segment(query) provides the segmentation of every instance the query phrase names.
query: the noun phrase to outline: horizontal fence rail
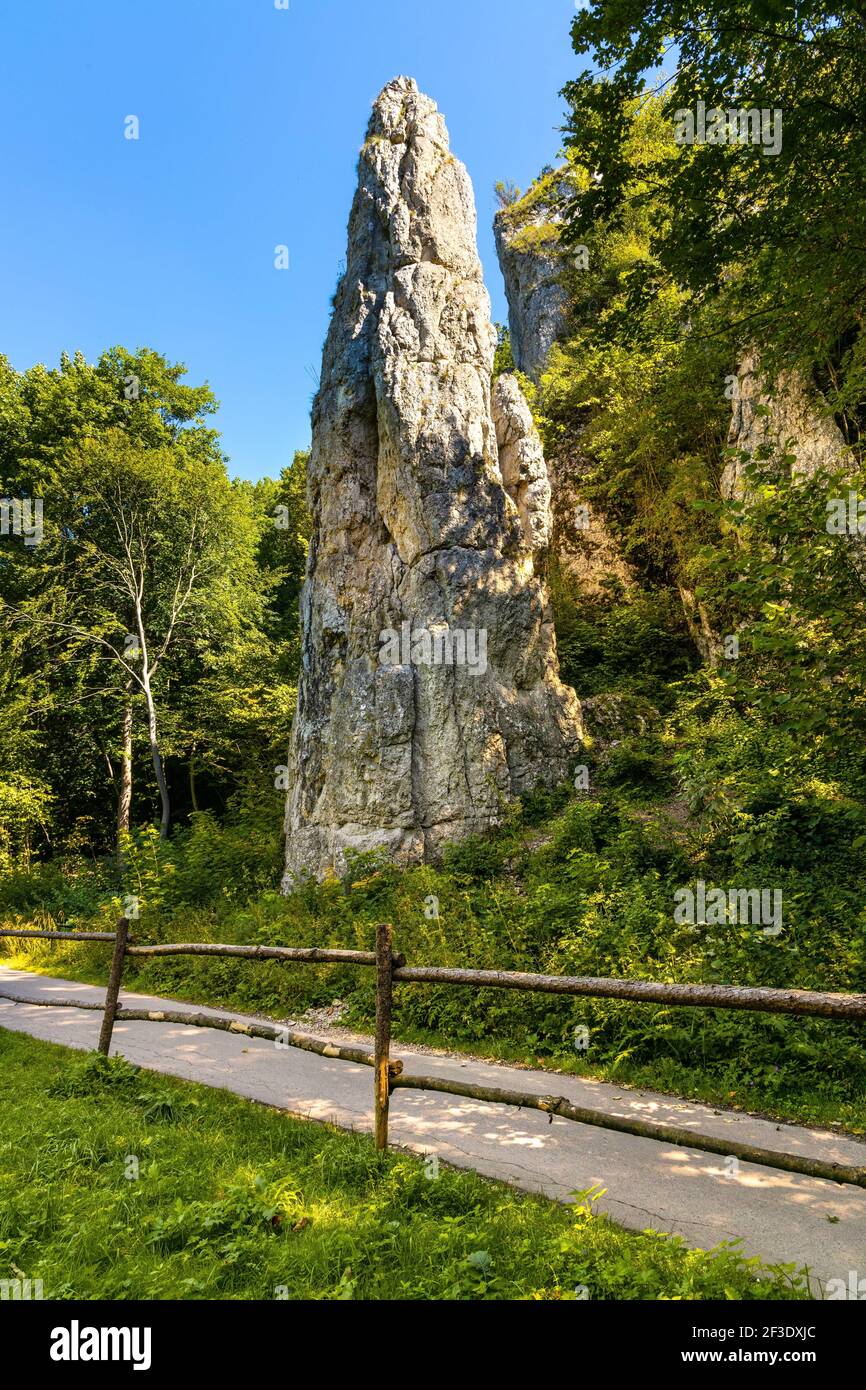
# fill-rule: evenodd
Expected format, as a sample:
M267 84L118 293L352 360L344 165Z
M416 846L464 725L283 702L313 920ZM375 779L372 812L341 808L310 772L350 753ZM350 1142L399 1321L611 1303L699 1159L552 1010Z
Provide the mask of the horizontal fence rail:
M405 984L445 984L625 1000L633 1002L689 1007L705 1007L866 1021L866 994L710 984L675 983L596 977L546 975L537 973L434 966L407 966L403 955L392 952L392 981ZM237 957L243 959L271 959L317 964L354 964L376 967L377 953L357 950L208 943L171 943L167 944L129 944L125 950L128 957L150 957L180 955ZM116 933L32 931L0 928L0 937L37 937L63 941L98 941L114 944Z
M506 972L425 966L421 967L400 967L394 970L394 980L403 983L451 984L614 999L681 1006L721 1008L858 1020L866 1020L866 995L723 985L682 984L589 977L552 976L520 972Z
M48 999L36 999L23 995L19 995L11 992L1 991L0 998L13 1002L30 1005L36 1007L65 1008L72 1008L105 1013L105 1003L54 998Z
M866 1167L843 1165L765 1149L735 1141L695 1133L685 1128L623 1116L576 1105L565 1098L483 1086L453 1080L403 1074L395 1077L391 1089L404 1088L436 1091L488 1102L535 1109L579 1123L727 1156L731 1156L762 1165L835 1181L866 1187Z
M128 920L120 919L116 933L6 929L0 928L0 937L48 938L57 941L99 941L114 946L105 1004L67 999L36 1000L0 991L0 997L16 1003L97 1011L103 1014L98 1050L107 1056L115 1022L151 1021L222 1030L374 1068L374 1133L377 1149L387 1149L389 1098L395 1087L433 1091L485 1102L533 1109L578 1123L740 1159L764 1166L866 1188L866 1169L762 1148L677 1127L579 1106L562 1097L478 1085L439 1077L406 1075L402 1061L390 1058L392 995L394 984L440 984L628 1000L639 1003L746 1010L854 1021L866 1020L866 995L799 990L558 976L529 973L405 965L405 958L392 950L392 929L388 924L376 926L376 952L317 948L230 945L217 943L130 944ZM122 1007L118 998L126 956L151 957L169 955L219 956L298 963L372 965L376 970L376 1028L374 1048L326 1041L281 1026L233 1018L225 1015Z
M345 963L376 966L376 952L319 948L279 947L259 945L227 945L216 943L179 943L175 944L141 945L128 947L127 955L148 957L176 955L225 956L254 959L272 959L292 961L303 963Z
M245 1036L259 1037L286 1047L313 1052L321 1055L373 1067L375 1057L374 1050L360 1046L329 1042L285 1027L238 1019L223 1015L119 1007L114 1012L114 1020L164 1022L199 1028L212 1028ZM70 1008L105 1013L105 1007L102 1003L69 999L36 999L3 991L0 998L13 1002L38 1007ZM403 1063L397 1059L389 1063L390 1074L397 1077L402 1071Z
M277 1043L281 1046L312 1052L330 1058L334 1058L372 1067L376 1063L374 1050L357 1045L330 1042L280 1026L275 1026L210 1014L123 1008L115 1016L122 1021L146 1021L174 1023L199 1028L208 1027L245 1036L258 1037ZM401 1061L395 1060L389 1064L390 1075L397 1077L404 1067Z
M66 931L31 929L0 929L0 936L16 938L49 938L57 940L77 942L82 941L97 941L114 943L116 939L116 932L92 932L72 930Z

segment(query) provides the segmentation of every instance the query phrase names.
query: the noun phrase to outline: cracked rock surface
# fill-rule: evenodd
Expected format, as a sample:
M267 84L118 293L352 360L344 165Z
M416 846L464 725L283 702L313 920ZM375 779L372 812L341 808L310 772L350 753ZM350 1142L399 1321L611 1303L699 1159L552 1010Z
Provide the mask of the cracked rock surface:
M508 800L541 783L553 784L568 775L582 739L579 701L559 680L555 638L544 575L550 532L550 490L539 439L516 380L498 387L495 412L490 390L495 337L476 244L476 216L469 174L450 152L445 120L410 78L397 78L375 102L358 169L358 186L350 216L346 270L337 290L315 405L308 491L314 527L302 599L303 665L289 763L285 889L307 876L343 870L348 852L381 850L402 865L436 856L444 843L498 823ZM387 633L402 640L386 651Z
M499 263L505 283L509 309L509 326L513 356L518 369L537 382L542 375L551 347L566 331L568 298L561 281L562 264L555 239L525 239L526 224L515 227L503 210L494 219L494 232ZM536 231L546 223L551 226L552 213L543 207L528 226Z
M742 499L746 491L744 457L789 458L790 474L811 477L821 470L835 471L843 466L846 452L843 436L833 420L820 411L817 395L796 372L781 373L774 390L770 392L762 375L756 353L750 350L744 356L739 368L732 406L732 417L727 444L735 452L726 464L721 479L721 491L726 498Z

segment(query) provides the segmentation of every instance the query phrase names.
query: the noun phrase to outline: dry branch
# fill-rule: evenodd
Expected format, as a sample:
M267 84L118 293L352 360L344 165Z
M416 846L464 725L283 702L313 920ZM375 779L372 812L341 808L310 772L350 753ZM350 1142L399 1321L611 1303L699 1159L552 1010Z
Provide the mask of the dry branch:
M209 1027L246 1036L260 1037L272 1041L280 1040L282 1045L364 1065L375 1066L375 1055L373 1050L358 1046L328 1042L283 1027L254 1023L197 1013L121 1008L115 1012L115 1021L145 1021L179 1023L188 1026ZM70 1000L37 1000L0 990L0 998L23 1004L46 1007L75 1008L103 1012L104 1004ZM399 1060L391 1060L389 1064L389 1074L394 1078L402 1072L403 1063Z
M866 1020L866 995L821 992L817 991L699 984L681 984L588 977L555 976L527 973L423 966L419 967L401 967L394 972L394 980L403 983L451 984L623 999L639 1002L683 1006L711 1007L857 1020Z
M116 938L116 934L112 932L56 931L29 929L10 929L0 928L0 937L27 938L47 938L66 941L99 941L113 943Z
M121 1008L115 1013L118 1021L146 1021L172 1023L196 1027L212 1028L241 1035L279 1041L281 1045L311 1052L327 1057L348 1061L373 1067L375 1059L374 1050L359 1046L325 1041L284 1027L233 1019L217 1015L156 1010ZM390 1075L397 1076L402 1070L403 1062L396 1060L389 1063Z
M539 1095L436 1078L401 1075L393 1080L392 1087L429 1090L518 1107L535 1109L580 1123L740 1159L744 1161L836 1182L866 1187L866 1168L840 1164L765 1149L726 1138L716 1138L665 1124L618 1116L576 1105L561 1097Z
M0 997L17 1003L44 1007L75 1008L103 1012L105 1004L62 999L36 999L0 991Z
M136 956L194 955L235 957L250 959L272 959L312 963L348 963L376 966L376 952L337 949L265 946L261 945L231 945L216 943L176 943L172 944L142 945L129 948L128 954Z

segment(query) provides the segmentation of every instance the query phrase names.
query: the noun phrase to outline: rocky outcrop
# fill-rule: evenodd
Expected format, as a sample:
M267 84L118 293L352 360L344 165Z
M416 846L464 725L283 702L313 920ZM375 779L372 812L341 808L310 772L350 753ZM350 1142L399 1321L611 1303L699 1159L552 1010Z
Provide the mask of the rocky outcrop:
M732 413L727 442L729 454L719 482L723 498L741 501L746 494L746 469L752 460L765 458L792 477L811 477L823 470L833 471L842 466L845 454L844 439L834 422L820 413L818 397L798 373L782 372L771 391L760 371L757 355L751 350L744 355L733 382ZM679 586L688 628L705 663L717 666L723 657L723 637L715 631L703 606L689 589Z
M528 403L514 374L504 373L497 378L492 391L492 415L495 427L500 468L504 486L517 507L525 540L537 558L544 557L550 545L552 525L551 487L541 442Z
M695 592L680 582L677 587L688 632L702 660L708 665L714 667L718 665L722 659L724 646L722 638L714 629L705 606L698 598Z
M551 482L553 513L552 552L556 555L561 573L573 581L583 599L604 600L631 587L635 582L633 572L600 511L586 501L585 480L591 464L583 454L578 440L562 440L554 457L548 460L548 470Z
M538 210L529 220L516 218L512 209L506 208L497 213L494 223L495 240L509 307L509 329L513 358L518 369L535 381L539 380L551 348L564 331L568 302L567 294L561 282L562 265L558 250L558 235L555 223L549 222L545 210Z
M755 352L745 354L736 376L728 445L734 451L725 466L721 480L722 493L727 498L741 498L744 490L744 469L749 458L794 456L790 474L811 477L821 470L834 471L843 465L846 451L843 436L833 421L820 413L816 397L799 374L788 372L782 373L771 392L761 376Z
M494 234L509 307L509 331L513 358L517 368L538 384L553 345L567 333L568 295L563 283L563 256L559 241L559 228L556 210L533 190L526 199L500 210L494 221ZM552 545L564 573L576 580L586 598L602 597L632 584L634 578L600 512L586 504L580 483L588 465L572 441L546 462L552 491Z
M745 354L737 373L728 445L731 452L721 477L721 492L727 499L742 500L747 493L746 467L752 459L767 459L772 466L793 479L809 479L823 473L838 474L850 463L850 452L838 427L822 407L822 398L797 371L782 372L770 390L762 374L754 351ZM852 566L861 584L866 583L866 545L857 525L852 530L848 516L848 489L842 489L842 496L834 500L847 524L837 533L844 538L848 563Z
M542 574L549 520L543 463L518 390L499 388L494 422L491 377L495 338L477 250L474 202L468 173L450 152L444 119L410 79L398 78L377 99L359 162L359 182L350 218L346 271L339 285L314 408L308 496L314 525L302 600L302 673L290 755L285 888L306 876L341 870L351 851L381 850L401 864L436 856L444 842L495 825L509 799L540 783L555 783L568 774L581 738L580 703L559 680L554 631Z

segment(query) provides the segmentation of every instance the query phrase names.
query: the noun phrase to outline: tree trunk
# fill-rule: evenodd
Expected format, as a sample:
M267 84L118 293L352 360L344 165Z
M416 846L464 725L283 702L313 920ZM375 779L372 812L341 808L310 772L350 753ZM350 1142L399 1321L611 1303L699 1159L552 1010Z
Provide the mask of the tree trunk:
M124 841L129 834L132 792L132 734L133 724L132 683L127 681L125 691L121 730L121 751L120 784L117 808L117 858L122 862Z
M161 804L160 839L163 840L167 838L170 819L170 801L163 763L159 747L158 738L156 709L151 690L149 672L145 669L143 677L143 684L147 710L148 737L156 779L160 794Z
M197 791L195 771L195 754L194 747L190 754L188 763L189 783L189 789L190 793L192 810L197 813L200 810L197 798Z

